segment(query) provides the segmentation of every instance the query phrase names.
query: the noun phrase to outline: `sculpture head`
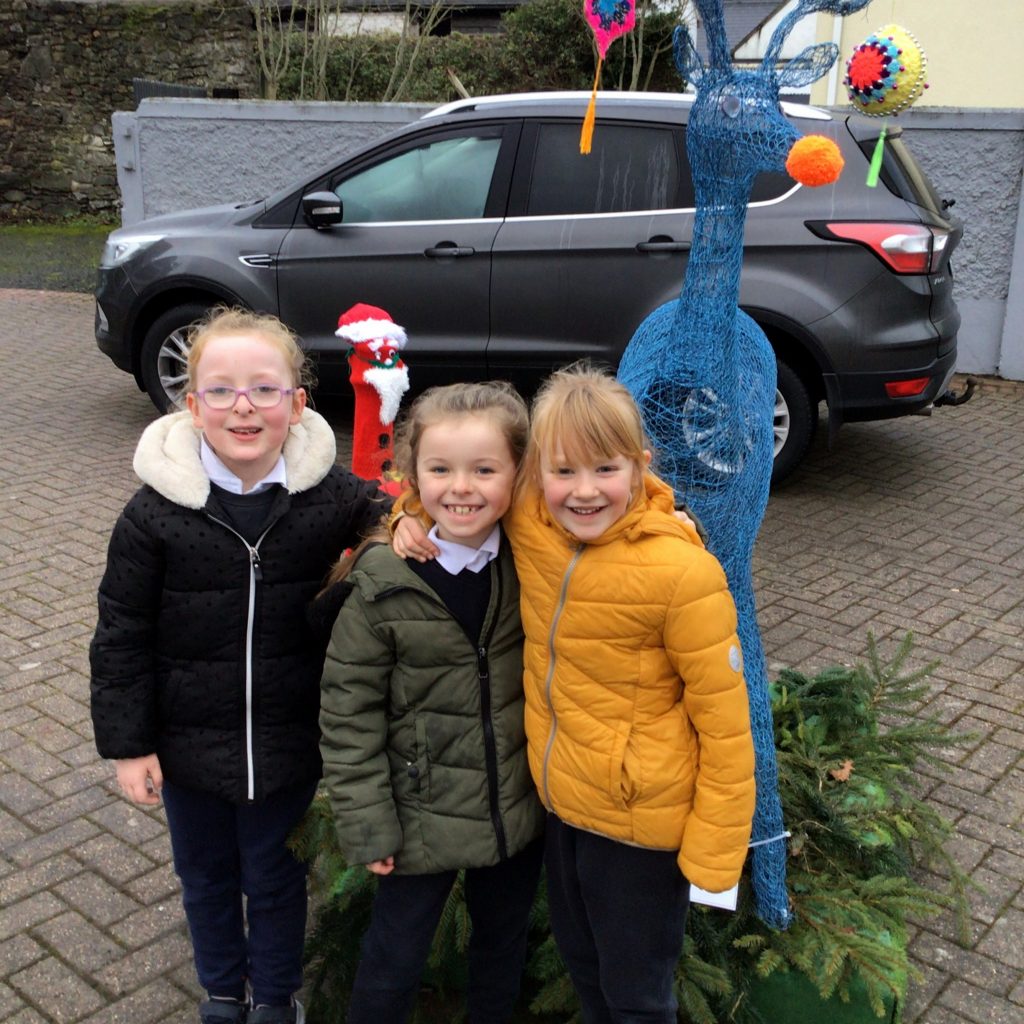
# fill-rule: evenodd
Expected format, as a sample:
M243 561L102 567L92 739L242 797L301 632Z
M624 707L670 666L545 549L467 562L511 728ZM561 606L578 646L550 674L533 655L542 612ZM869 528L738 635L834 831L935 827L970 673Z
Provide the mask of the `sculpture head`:
M776 64L783 44L796 22L810 13L824 12L845 15L865 7L869 0L803 0L780 22L772 36L760 67L755 70L734 70L724 24L721 0L697 0L709 46L709 64L705 66L686 27L677 27L674 38L675 65L686 82L692 83L697 91L687 130L688 145L695 181L708 174L719 182L749 186L758 172L786 170L786 161L800 134L783 115L779 98L780 88L803 88L824 75L836 60L839 48L831 42L809 46L779 69Z

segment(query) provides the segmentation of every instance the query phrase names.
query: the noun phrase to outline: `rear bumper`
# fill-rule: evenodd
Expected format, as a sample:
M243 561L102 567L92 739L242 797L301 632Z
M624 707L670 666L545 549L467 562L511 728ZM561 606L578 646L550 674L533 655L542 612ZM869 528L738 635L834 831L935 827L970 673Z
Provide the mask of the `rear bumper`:
M919 412L933 403L935 399L946 392L955 371L956 347L954 338L953 344L932 362L923 366L897 371L877 371L834 375L832 380L826 382L831 419L837 419L841 422L853 422L886 419ZM884 386L889 382L910 380L927 377L929 382L919 394L904 398L890 398Z

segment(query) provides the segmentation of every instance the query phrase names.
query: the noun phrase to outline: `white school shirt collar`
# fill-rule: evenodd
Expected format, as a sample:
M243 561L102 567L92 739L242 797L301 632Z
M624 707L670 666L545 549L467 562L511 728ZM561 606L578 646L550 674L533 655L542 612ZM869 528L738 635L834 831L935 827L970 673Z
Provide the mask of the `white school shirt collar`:
M497 524L478 549L444 540L438 537L436 524L429 530L428 537L440 550L436 560L447 573L455 575L466 569L478 574L498 555L500 547L500 528Z
M268 474L247 491L243 491L243 484L240 478L224 465L207 441L205 435L201 435L201 444L200 457L204 470L212 483L231 493L251 495L264 491L276 484L287 486L287 476L284 458L281 454Z

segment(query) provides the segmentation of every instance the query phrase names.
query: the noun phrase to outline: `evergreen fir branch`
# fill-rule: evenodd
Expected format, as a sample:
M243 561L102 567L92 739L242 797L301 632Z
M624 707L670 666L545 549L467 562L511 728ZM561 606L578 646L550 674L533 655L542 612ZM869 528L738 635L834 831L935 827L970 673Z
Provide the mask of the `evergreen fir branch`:
M553 978L542 987L530 1003L530 1012L535 1015L556 1014L568 1024L578 1024L580 1017L578 998L568 974L564 973Z
M921 764L945 764L937 754L966 740L919 712L933 665L909 670L913 639L907 635L887 660L871 636L863 664L831 667L813 676L786 669L771 686L780 796L790 832L788 882L794 920L786 932L769 930L755 915L749 874L742 879L736 913L691 907L686 945L674 982L682 1018L694 1024L764 1024L749 994L760 978L791 971L806 977L822 997L847 1001L860 991L876 1014L883 1015L886 1002L913 974L905 946L905 921L954 906L962 922L967 922L966 888L971 883L945 848L953 827L916 790ZM320 894L308 947L311 1020L341 1024L375 888L375 877L360 867L348 868L338 850L328 801L321 794L292 839L297 852L314 858L313 879ZM542 883L531 916L531 944L526 972L531 1016L549 1015L562 1022L578 1021L579 1002L549 930L546 892ZM459 886L446 905L431 954L429 978L440 991L461 985L471 921ZM948 879L936 887L913 880L916 868L941 864ZM450 1005L431 998L422 1010Z

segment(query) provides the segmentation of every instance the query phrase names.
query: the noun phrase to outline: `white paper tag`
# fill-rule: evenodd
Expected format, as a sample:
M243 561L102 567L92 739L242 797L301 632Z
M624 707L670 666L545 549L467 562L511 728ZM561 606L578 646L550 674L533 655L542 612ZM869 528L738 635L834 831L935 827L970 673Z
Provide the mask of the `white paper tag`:
M732 911L736 910L738 893L738 884L723 892L715 893L709 892L691 884L690 889L690 902L697 903Z

